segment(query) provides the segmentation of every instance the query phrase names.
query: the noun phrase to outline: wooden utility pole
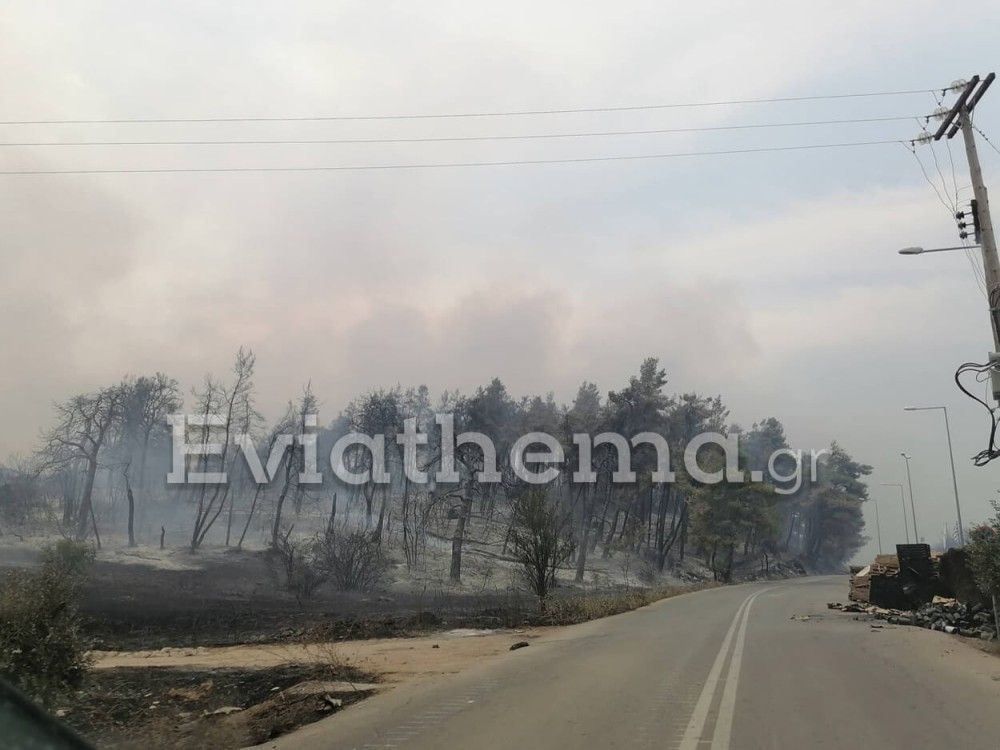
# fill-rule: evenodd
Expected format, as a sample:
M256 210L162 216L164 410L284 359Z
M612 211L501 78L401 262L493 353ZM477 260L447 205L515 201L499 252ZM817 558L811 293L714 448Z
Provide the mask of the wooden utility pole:
M989 361L995 365L991 372L991 382L994 398L1000 401L1000 263L989 205L988 193L983 178L976 145L972 114L976 106L995 79L995 73L990 73L984 80L975 75L967 84L933 136L935 142L943 137L950 139L961 129L963 135L975 200L974 216L976 239L981 248L986 284L991 327L994 344Z
M961 116L961 125L970 171L971 180L976 201L979 224L979 238L982 253L995 347L994 352L1000 352L1000 279L1000 263L989 205L988 192L983 180L971 118L968 111L964 107ZM994 382L994 393L997 390Z

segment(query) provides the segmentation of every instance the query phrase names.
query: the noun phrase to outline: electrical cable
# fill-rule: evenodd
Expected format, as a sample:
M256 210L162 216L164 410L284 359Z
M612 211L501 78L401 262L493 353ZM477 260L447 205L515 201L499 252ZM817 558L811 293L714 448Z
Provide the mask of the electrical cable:
M973 463L977 466L983 466L1000 456L1000 449L996 444L996 438L998 427L998 423L996 411L986 400L980 398L966 388L961 381L961 376L968 372L977 372L977 380L981 374L991 372L994 368L994 364L964 363L956 371L954 378L959 389L969 397L983 406L989 415L991 425L988 443L986 448L973 456Z
M959 190L957 182L957 174L952 151L950 147L950 139L945 139L945 143L950 162L954 192L956 211L960 201L959 194ZM935 92L934 97L939 107L943 107L943 101ZM930 121L928 117L922 127L925 133L930 136L930 134L926 127L926 123ZM933 141L931 144L933 150Z
M910 120L910 116L891 117L733 125L615 131L471 136L396 138L284 139L187 140L117 141L50 141L0 142L0 147L102 146L219 145L297 145L344 144L387 144L496 141L624 136L705 132L847 124L888 122Z
M536 165L648 160L713 156L842 148L890 144L901 144L905 146L906 142L897 140L868 141L802 145L652 154L602 156L570 158L431 163L409 163L374 165L342 165L287 167L220 167L134 168L46 170L0 170L0 176L106 174L201 173L294 172L381 171Z
M953 203L945 198L949 193L947 183L940 166L934 145L934 141L926 127L926 121L919 124L925 135L931 137L928 142L936 170L941 181L943 193L938 192L939 196L949 209L950 216L954 221L957 210L957 201Z
M287 117L252 116L230 117L150 118L20 120L0 121L0 125L124 124L172 123L267 122L340 121L439 119L520 116L655 110L789 102L894 96L934 93L934 89L915 89L890 91L745 99L641 105L529 110L412 114L307 116Z
M956 208L960 204L959 187L957 181L957 173L955 165L953 153L950 147L950 139L945 139L946 146L950 164L952 176L952 181L954 189L955 201Z
M1000 150L978 126L974 123L972 123L972 126L976 131L993 150L1000 154Z
M904 145L913 155L925 179L934 191L939 201L948 212L950 217L954 218L954 209L944 197L941 193L937 186L930 178L924 166L922 161L917 153L915 146L911 143L904 143Z
M926 182L931 186L940 202L948 211L950 217L953 221L957 212L957 204L951 205L945 198L928 174L916 150L914 143L910 142L905 146L913 155ZM969 262L976 285L986 299L987 291L984 273L969 250L965 250L964 254ZM918 125L927 133L925 126L918 121ZM945 193L947 193L947 186L945 185ZM963 245L968 243L964 239Z

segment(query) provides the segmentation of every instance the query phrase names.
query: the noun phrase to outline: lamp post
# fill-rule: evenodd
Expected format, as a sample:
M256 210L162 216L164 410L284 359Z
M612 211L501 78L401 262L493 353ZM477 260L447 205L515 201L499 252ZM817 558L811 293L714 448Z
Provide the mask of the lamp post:
M926 249L918 246L899 249L898 253L902 255L917 255L929 253L959 250L964 250L979 247L979 244L970 244L968 245L947 247Z
M925 407L904 407L904 411L915 411L936 410L940 409L943 413L946 430L953 483L953 487L955 502L958 525L958 533L960 545L964 547L964 530L957 486L957 480L954 461L952 443L950 435L950 428L947 409L945 406L929 406Z
M904 526L906 542L910 544L909 529L907 519L905 503L905 497L903 485L899 483L882 483L882 486L891 486L899 488L902 509L903 513Z
M878 505L877 500L873 499L873 503L875 511L878 549L878 553L880 556L883 552L882 545Z
M920 537L917 529L917 525L915 513L915 507L910 469L910 462L911 456L902 451L900 455L904 458L906 466L906 470L908 482L911 505L911 515L914 531L914 539L915 543L919 543Z

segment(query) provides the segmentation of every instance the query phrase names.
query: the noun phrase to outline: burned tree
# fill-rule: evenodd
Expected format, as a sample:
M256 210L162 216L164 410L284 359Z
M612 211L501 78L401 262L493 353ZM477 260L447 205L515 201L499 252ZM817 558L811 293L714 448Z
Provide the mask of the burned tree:
M131 441L130 450L138 452L137 469L137 489L141 492L145 491L148 455L152 439L157 432L165 432L167 417L178 410L181 404L177 381L160 372L152 376L141 376L132 382L126 383L123 410L124 436Z
M241 347L237 353L233 369L233 383L227 386L207 377L202 391L197 394L199 415L203 422L199 434L203 454L200 458L203 472L209 465L208 447L217 437L221 450L215 461L219 471L224 471L231 465L234 454L235 420L248 408L252 408L253 396L253 383L252 379L255 363L255 356L252 351ZM198 549L225 506L228 493L228 484L216 483L210 493L206 484L199 486L195 518L190 545L192 551Z
M271 547L277 549L281 539L281 527L283 510L290 491L294 489L295 495L295 504L297 511L301 506L301 498L305 488L299 480L301 472L305 470L305 458L304 447L301 442L289 441L284 444L282 461L283 465L283 483L276 502L272 530ZM300 435L304 435L309 427L309 417L316 414L317 400L311 390L311 386L307 385L297 404L289 402L285 415L272 435L271 444L272 449L281 433L297 428Z
M459 482L457 496L461 503L455 510L456 525L452 540L450 579L457 584L461 579L462 555L473 510L473 497L478 494L486 505L498 488L496 484L480 481L496 469L502 478L506 465L501 463L508 455L512 436L519 431L518 418L522 412L500 379L495 377L488 386L478 388L473 396L460 399L456 405L456 430L481 433L491 438L493 448L491 455L487 455L486 448L473 440L459 442L460 435L453 435L453 453L459 469Z
M115 385L90 394L82 394L56 405L57 423L44 436L44 444L39 454L43 468L64 468L82 464L84 472L84 484L80 501L76 509L75 530L76 537L82 540L87 536L90 526L96 531L96 521L93 510L93 494L96 475L105 450L120 425L126 389L123 385Z
M513 500L513 524L510 536L510 545L514 558L518 561L524 581L538 598L540 607L544 611L547 598L554 583L556 569L570 557L575 547L570 534L571 516L543 490L531 490Z
M397 434L402 430L403 414L401 404L401 392L398 387L390 390L375 390L351 403L346 410L346 417L353 432L369 436L384 435L386 444L395 444ZM374 457L369 449L356 443L351 449L350 458L353 464L353 471L357 473L368 472L368 479L361 487L365 502L365 526L370 529L374 522L374 499L380 488L382 492L378 520L373 533L380 540L386 515L389 487L376 481L378 473L373 463Z
M142 376L134 380L126 380L123 384L122 425L115 450L122 467L122 472L128 504L128 530L129 546L135 546L136 493L144 498L147 488L147 467L150 447L153 440L166 434L167 417L179 409L181 404L177 381L161 373L150 376ZM136 483L132 481L135 475Z

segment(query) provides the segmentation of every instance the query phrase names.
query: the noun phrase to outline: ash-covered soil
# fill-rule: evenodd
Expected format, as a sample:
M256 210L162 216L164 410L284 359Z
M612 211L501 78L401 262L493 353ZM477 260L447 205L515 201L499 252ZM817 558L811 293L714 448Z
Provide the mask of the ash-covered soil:
M428 585L416 591L393 588L380 593L352 593L322 588L308 599L300 599L280 589L264 551L230 551L205 555L176 554L193 558L191 567L166 567L99 560L91 571L81 607L96 648L107 650L145 649L166 646L226 645L247 643L371 638L407 635L450 627L502 627L516 625L534 609L532 599L523 593L453 589Z
M261 743L331 714L371 694L370 685L374 677L344 664L286 664L258 669L213 668L209 669L158 667L95 669L88 676L84 688L57 710L58 715L96 745L103 748L217 748L221 750ZM318 686L317 690L296 691L296 685ZM332 686L337 695L324 691L323 686ZM351 682L362 689L355 691L347 689Z

